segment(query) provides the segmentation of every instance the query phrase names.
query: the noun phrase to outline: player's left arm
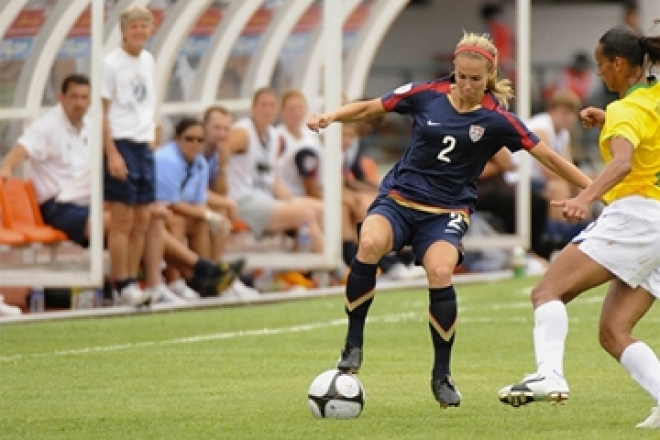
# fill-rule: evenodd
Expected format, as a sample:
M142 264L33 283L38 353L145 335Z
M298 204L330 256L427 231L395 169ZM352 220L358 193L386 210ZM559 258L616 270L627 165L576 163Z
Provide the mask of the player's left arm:
M581 188L586 188L592 183L591 179L572 163L568 161L559 154L554 151L546 144L542 140L529 151L532 156L550 170L558 175L565 180Z
M634 146L629 140L622 136L615 136L609 139L609 148L613 157L603 170L593 182L578 196L583 198L590 203L599 199L629 174L632 168L632 161L634 150Z
M609 139L609 148L612 155L612 159L606 166L592 184L574 198L562 201L552 201L553 206L562 207L564 217L570 221L581 221L586 217L590 204L599 199L617 184L622 181L632 168L632 160L634 149L632 142L622 136L615 136Z

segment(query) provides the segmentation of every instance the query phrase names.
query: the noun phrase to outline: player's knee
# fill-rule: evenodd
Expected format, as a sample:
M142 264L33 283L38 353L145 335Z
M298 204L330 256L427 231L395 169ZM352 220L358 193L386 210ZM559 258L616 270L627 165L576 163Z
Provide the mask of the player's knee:
M547 289L543 283L540 283L532 289L531 296L531 300L534 308L536 308L543 304L555 300L559 300L560 298L553 289L548 288Z
M624 338L620 331L617 331L614 326L608 323L601 323L599 327L599 342L602 348L616 358L618 358L618 355L622 350L618 348L621 346Z
M360 236L358 253L362 257L362 261L368 261L372 261L380 259L386 252L384 240L371 233L367 233L363 232Z
M431 267L426 268L429 280L429 285L446 285L450 284L454 269L454 267L449 265L443 264L439 264Z

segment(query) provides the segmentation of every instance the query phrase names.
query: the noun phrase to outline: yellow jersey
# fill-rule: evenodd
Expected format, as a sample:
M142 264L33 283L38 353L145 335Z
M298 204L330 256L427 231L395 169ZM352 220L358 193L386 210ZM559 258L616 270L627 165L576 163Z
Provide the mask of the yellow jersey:
M628 196L635 195L660 200L660 82L650 86L643 86L635 88L623 98L607 105L605 122L599 137L599 148L605 164L612 160L612 154L609 148L609 140L615 137L622 137L629 141L634 147L631 169L628 175L620 182L604 194L603 198L608 204L615 200Z

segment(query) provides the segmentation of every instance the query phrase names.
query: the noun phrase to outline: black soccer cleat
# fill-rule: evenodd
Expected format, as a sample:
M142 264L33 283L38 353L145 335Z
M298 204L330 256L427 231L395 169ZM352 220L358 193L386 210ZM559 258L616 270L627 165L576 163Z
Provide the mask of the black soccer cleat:
M363 354L362 353L362 348L352 346L347 343L342 352L339 360L337 363L336 368L341 371L356 374L358 373L361 366Z
M435 398L443 409L449 407L456 407L460 406L462 396L456 387L450 375L447 375L442 378L433 378L431 381L431 388Z

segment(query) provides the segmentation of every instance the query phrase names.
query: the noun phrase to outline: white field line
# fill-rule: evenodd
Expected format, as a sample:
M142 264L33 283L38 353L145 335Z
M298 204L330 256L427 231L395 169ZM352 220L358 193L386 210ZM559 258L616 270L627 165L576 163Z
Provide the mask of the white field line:
M0 362L8 362L22 360L86 354L90 353L111 352L155 346L185 344L257 336L264 336L291 333L308 332L314 330L346 325L346 318L327 321L276 328L268 328L215 333L158 341L145 341L132 343L108 345L30 354L19 354L0 356ZM529 322L532 317L530 302L515 302L511 303L496 304L479 308L465 307L459 307L459 323L519 322ZM410 312L396 314L369 317L368 323L398 323L408 321L426 321L426 314ZM520 309L529 308L529 317L513 316L508 317L468 316L462 316L466 312L493 310ZM591 297L578 302L585 303L601 302L603 298ZM570 320L577 323L576 319Z

